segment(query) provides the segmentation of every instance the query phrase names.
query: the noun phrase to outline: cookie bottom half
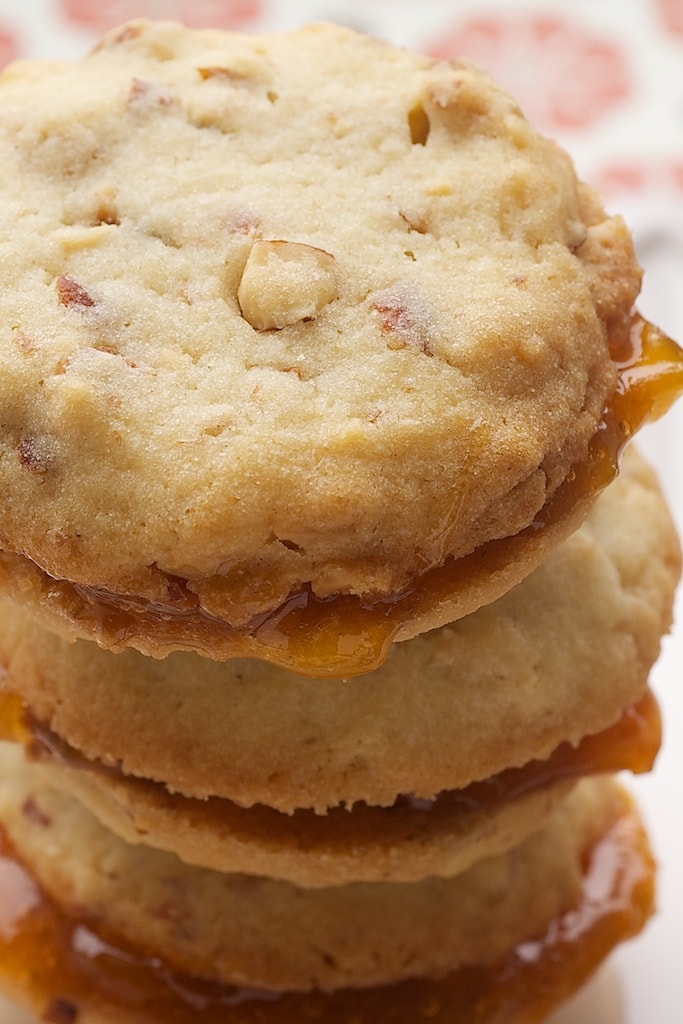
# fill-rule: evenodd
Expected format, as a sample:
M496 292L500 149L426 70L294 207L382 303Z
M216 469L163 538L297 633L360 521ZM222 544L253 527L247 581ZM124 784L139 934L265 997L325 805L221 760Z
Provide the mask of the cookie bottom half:
M45 1020L69 1024L298 1024L312 1019L329 1024L367 1024L379 1020L400 1024L415 1024L424 1020L446 1024L535 1024L577 991L618 943L640 932L653 910L654 865L642 824L629 797L618 786L604 780L584 793L581 812L569 811L577 847L573 854L578 876L570 898L549 914L544 923L491 959L481 953L452 970L413 978L407 965L405 979L389 984L300 992L228 984L190 974L152 950L136 946L82 908L79 912L43 887L21 844L21 827L17 831L5 804L0 842L0 988ZM481 903L481 928L485 930L497 913L495 905ZM557 864L546 863L546 877L536 877L531 885L552 886ZM23 816L40 816L40 803L25 801L20 808Z

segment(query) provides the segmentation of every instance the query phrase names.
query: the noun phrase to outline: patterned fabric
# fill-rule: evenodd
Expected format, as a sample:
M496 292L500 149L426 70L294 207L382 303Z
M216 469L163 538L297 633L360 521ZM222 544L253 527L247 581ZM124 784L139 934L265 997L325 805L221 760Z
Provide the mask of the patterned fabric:
M598 126L601 121L629 103L634 93L630 61L627 52L609 33L597 31L573 18L544 14L531 13L469 18L448 26L435 46L428 47L428 51L439 58L465 54L485 68L517 98L528 117L536 124L550 132L590 129Z
M110 0L106 2L99 0L63 0L55 6L66 21L100 33L136 17L163 18L181 21L190 27L197 28L209 25L216 28L231 29L240 27L249 21L254 21L262 12L263 4L256 0Z

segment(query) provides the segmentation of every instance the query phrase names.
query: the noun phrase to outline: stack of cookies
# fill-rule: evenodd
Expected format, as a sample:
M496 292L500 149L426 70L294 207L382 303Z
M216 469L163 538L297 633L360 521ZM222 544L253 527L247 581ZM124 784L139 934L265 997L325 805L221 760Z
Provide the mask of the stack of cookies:
M661 726L646 680L669 624L681 555L668 511L648 466L625 443L683 391L683 352L632 310L641 280L627 230L576 177L567 155L531 128L513 101L467 62L437 62L326 24L276 36L251 37L138 21L113 32L83 61L15 63L0 77L0 275L0 656L2 675L0 770L0 986L53 1024L285 1024L289 1022L533 1024L571 994L620 940L638 932L653 909L653 863L636 810L612 774L652 767Z

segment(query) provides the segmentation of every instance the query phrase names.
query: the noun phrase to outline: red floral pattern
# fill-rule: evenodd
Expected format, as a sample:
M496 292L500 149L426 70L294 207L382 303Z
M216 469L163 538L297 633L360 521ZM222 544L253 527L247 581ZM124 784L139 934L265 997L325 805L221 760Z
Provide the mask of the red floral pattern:
M626 193L648 193L656 194L676 192L683 193L683 158L668 160L651 160L614 162L601 167L592 177L592 181L606 196Z
M6 30L0 28L0 68L4 66L19 55L19 47L15 36Z
M656 6L658 7L663 23L670 32L683 36L683 0L656 0Z
M105 32L133 18L142 17L178 20L192 28L212 27L226 29L240 27L260 14L262 5L260 0L162 0L75 0L60 0L61 11L67 19L85 26L99 33Z
M538 126L552 131L587 128L629 97L631 88L626 57L614 42L598 36L574 22L550 15L506 17L475 17L447 31L439 42L427 49L432 55L440 57L467 56L482 66L513 94L529 118Z

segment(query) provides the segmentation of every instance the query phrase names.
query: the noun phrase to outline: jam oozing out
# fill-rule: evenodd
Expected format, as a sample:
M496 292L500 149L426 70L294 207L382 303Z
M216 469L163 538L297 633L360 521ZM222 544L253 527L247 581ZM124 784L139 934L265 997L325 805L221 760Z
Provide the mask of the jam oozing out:
M464 789L447 795L450 799L476 806L506 801L556 781L599 773L610 773L626 770L642 774L652 768L661 743L661 715L654 695L649 690L640 701L629 706L615 724L600 732L585 737L575 746L568 742L561 743L545 761L535 760L519 768L509 768L480 782L473 783Z
M373 603L353 595L340 594L320 599L307 587L291 595L280 607L240 630L204 611L184 580L169 578L169 591L174 597L164 604L65 581L45 581L45 598L61 595L69 608L80 607L76 614L104 636L106 646L133 646L145 636L153 636L162 647L195 649L216 657L256 657L305 675L343 678L372 671L384 661L392 642L404 628L460 594L466 600L477 591L479 583L503 572L520 553L541 542L547 527L560 522L567 511L579 503L588 504L617 475L620 452L642 424L663 414L683 391L683 350L657 328L634 313L628 338L612 342L612 356L618 368L618 386L607 404L586 458L571 472L529 527L512 537L488 542L466 557L447 560L415 577L405 591ZM3 561L10 559L5 571L12 572L11 557L0 552Z
M401 796L394 805L385 808L356 803L351 814L343 808L336 808L321 816L311 811L299 810L289 816L261 806L256 810L239 807L222 798L197 801L175 795L173 807L181 805L187 814L189 804L195 803L204 819L214 814L246 841L252 827L259 835L266 825L272 844L291 844L293 831L305 836L308 849L315 849L316 840L321 840L329 854L331 847L342 851L350 841L357 849L367 834L369 843L375 844L378 833L383 843L400 841L408 824L416 827L421 812L429 817L432 827L448 829L457 813L480 808L491 808L556 782L598 773L612 773L624 770L640 773L652 769L661 741L661 718L655 697L648 691L641 700L627 707L618 720L604 731L584 737L576 746L564 741L544 760L534 760L521 767L508 768L486 779L457 790L445 791L431 802ZM0 719L10 719L11 728L0 733L0 738L22 742L36 759L52 758L70 767L122 777L120 770L86 758L21 707L21 702L13 695L0 695ZM132 785L155 785L134 780Z
M20 698L10 693L0 693L0 740L15 740L23 743L31 737L27 725L25 708Z
M576 991L617 944L639 932L653 910L654 868L645 835L634 811L626 808L602 837L584 855L582 892L577 903L548 925L547 933L515 947L500 964L458 970L440 979L413 980L374 989L302 994L279 994L234 988L178 974L159 958L144 956L109 935L99 934L87 919L68 916L43 891L19 860L6 836L0 832L0 987L29 1006L41 1019L62 1024L77 1024L82 1008L94 1009L122 1024L305 1024L309 1021L340 1024L418 1024L422 1021L450 1024L535 1024ZM10 897L19 889L22 899Z

